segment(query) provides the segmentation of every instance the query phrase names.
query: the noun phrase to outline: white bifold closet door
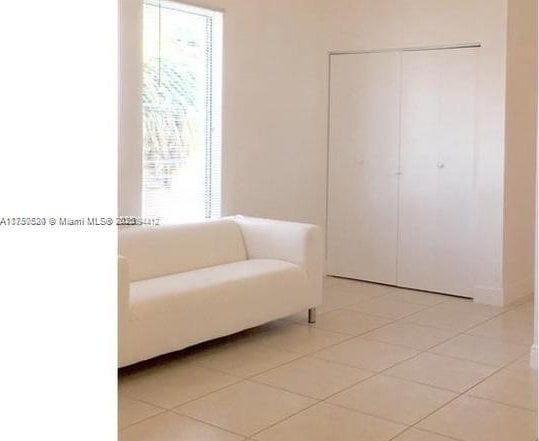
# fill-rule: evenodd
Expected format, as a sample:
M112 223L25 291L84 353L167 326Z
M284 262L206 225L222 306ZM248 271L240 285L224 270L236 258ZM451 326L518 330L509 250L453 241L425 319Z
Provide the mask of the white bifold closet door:
M426 290L470 296L472 287L471 237L475 166L475 125L476 47L440 50L404 51L335 55L331 57L327 242L327 262L329 274Z
M400 54L395 52L341 55L331 57L331 77L329 143L327 250L328 274L392 284L396 282L398 188L400 71Z
M463 295L471 295L473 285L471 236L473 219L475 166L476 162L475 131L476 48L403 52L402 81L399 214L398 279L399 285L433 291Z

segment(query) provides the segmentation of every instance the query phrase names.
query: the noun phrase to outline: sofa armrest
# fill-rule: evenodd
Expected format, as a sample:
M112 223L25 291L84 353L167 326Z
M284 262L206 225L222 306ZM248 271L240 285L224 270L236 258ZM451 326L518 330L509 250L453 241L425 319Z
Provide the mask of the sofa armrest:
M322 232L320 227L310 224L255 218L240 216L235 216L235 220L240 225L246 248L248 259L278 259L293 263L303 268L309 277L321 283L323 272L323 258L324 254Z
M129 267L128 260L124 256L118 255L118 316L120 327L121 327L129 315L129 284L130 286Z

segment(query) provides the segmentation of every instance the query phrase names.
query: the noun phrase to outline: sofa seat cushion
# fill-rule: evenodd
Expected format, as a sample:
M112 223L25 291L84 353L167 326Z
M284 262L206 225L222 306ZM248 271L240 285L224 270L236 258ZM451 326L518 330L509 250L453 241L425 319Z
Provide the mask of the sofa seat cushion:
M133 282L130 286L130 296L131 312L134 319L142 319L166 312L176 305L182 305L186 298L195 295L202 296L205 292L217 290L223 295L228 294L229 289L239 290L241 288L251 287L256 291L254 283L273 280L280 277L302 277L304 273L299 266L280 260L258 259L237 262L181 273Z
M307 275L301 267L284 261L265 259L254 259L134 282L130 283L130 317L133 351L142 353L150 349L156 354L174 351L193 344L230 334L304 309L312 294L308 292Z

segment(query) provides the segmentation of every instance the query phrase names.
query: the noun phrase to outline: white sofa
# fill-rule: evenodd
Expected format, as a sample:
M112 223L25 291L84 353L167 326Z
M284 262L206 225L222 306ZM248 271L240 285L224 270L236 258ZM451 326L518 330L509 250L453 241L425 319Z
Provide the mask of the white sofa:
M312 225L237 216L198 223L173 226L129 228L119 232L119 363L121 367L249 328L308 309L311 323L315 318L315 309L322 301L323 244L320 228Z

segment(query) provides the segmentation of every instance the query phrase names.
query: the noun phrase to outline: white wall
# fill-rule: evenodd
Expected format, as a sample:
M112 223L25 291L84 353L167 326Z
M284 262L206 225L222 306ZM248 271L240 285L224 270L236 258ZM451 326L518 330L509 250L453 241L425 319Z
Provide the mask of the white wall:
M479 301L496 304L503 304L503 255L504 247L503 214L508 205L504 201L505 100L507 0L198 0L191 3L224 11L223 215L237 213L325 224L328 74L328 51L481 42L478 78L479 90L477 183L477 208L473 220L477 232L475 297ZM124 173L120 175L120 213L132 213L140 207L140 144L135 136L123 145L121 154ZM135 113L126 120L136 132ZM120 0L134 6L142 0Z
M508 0L507 49L506 128L505 181L504 238L504 299L507 304L523 296L532 294L534 290L534 248L535 208L536 133L537 113L536 105L537 97L537 4L535 0Z
M122 216L140 216L141 211L142 173L142 43L142 2L138 0L119 0L118 4L119 22L119 90L118 153L118 213Z
M269 1L236 0L210 2L225 8L224 123L223 182L223 205L225 214L240 213L261 216L322 223L324 214L326 115L327 98L325 94L324 79L326 68L317 39L319 17L312 6L318 2L310 0L275 0Z

